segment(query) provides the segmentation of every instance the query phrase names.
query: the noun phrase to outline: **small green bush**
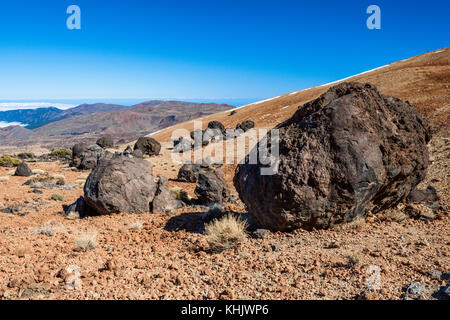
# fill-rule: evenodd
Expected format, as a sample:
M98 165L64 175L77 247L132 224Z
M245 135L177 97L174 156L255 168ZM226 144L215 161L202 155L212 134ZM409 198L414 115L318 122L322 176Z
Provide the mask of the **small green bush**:
M56 193L54 195L53 193L50 197L50 200L61 201L63 201L65 199L64 195L63 195Z
M11 165L18 166L21 162L21 160L13 157L10 155L4 155L0 157L0 166L4 166L8 164L13 164Z
M63 158L67 156L71 157L72 155L72 151L68 149L64 148L57 148L59 149L54 149L50 154L50 156L61 158Z
M35 157L34 153L30 152L24 152L17 154L17 157L21 159L31 159Z

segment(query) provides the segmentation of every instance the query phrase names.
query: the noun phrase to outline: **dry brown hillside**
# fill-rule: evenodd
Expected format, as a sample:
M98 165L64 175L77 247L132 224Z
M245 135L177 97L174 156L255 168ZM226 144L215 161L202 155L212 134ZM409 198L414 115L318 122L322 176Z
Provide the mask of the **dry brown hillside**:
M347 81L369 82L375 85L382 93L394 96L409 101L416 106L421 114L429 119L437 131L447 137L450 133L450 48L445 48L400 61L345 79ZM226 128L234 128L237 123L250 119L256 122L256 127L272 127L290 117L298 107L311 100L316 98L341 80L336 82L296 92L286 94L240 108L235 115L229 117L229 111L211 115L198 119L202 121L205 128L209 121L216 120L222 122ZM169 141L173 130L183 128L193 131L193 122L189 121L163 130L154 135L158 141Z

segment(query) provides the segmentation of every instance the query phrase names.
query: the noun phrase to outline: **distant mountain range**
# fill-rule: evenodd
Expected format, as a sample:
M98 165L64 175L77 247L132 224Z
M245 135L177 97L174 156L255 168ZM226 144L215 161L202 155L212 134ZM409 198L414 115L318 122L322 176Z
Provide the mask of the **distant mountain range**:
M234 108L234 106L223 104L152 100L132 106L126 106L111 104L85 104L65 110L53 107L34 109L26 109L12 110L0 112L0 121L9 122L19 122L26 126L12 126L0 129L0 144L8 146L37 144L49 148L64 146L69 147L76 141L93 142L101 135L109 135L123 143L127 140L132 140L140 135L150 133L178 123Z

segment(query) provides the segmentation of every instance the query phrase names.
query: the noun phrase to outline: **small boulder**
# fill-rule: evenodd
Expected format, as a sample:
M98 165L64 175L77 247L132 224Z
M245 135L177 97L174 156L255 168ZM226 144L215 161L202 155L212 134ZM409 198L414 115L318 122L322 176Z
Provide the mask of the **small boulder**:
M255 125L254 121L251 120L247 120L243 122L238 124L236 127L236 130L240 129L246 132L249 130L254 128L255 126Z
M425 190L420 190L416 188L411 191L407 198L407 202L410 203L421 202L432 203L440 200L436 190L433 186L428 186Z
M201 204L220 203L226 202L229 198L230 194L229 188L225 180L223 171L220 169L207 168L209 169L199 172L198 178L198 182L196 188L194 192L198 199Z
M219 130L222 134L223 135L225 135L225 128L223 124L221 122L217 121L212 121L208 123L208 128L211 129L215 129Z
M185 164L179 169L177 180L183 182L193 182L191 183L197 182L199 173L206 170L207 166L203 166L198 164Z
M152 168L145 160L134 158L129 158L122 156L115 156L110 159L105 159L101 158L98 164L89 176L84 187L84 199L88 205L96 211L98 215L118 213L148 213L150 210L150 204L153 200L156 192L157 186L152 174Z
M190 151L192 148L192 143L187 139L181 137L178 141L178 142L173 149L173 153L182 153Z
M110 148L114 147L114 142L112 137L110 136L106 136L98 139L96 143L98 145L102 148Z
M158 176L157 189L153 200L150 206L151 208L150 212L157 213L162 213L168 210L174 210L179 208L182 206L180 202L176 198L175 194L169 190L169 187L167 178L162 176Z
M21 163L20 163L16 170L14 174L16 176L28 177L33 175L32 171L24 161Z
M144 155L154 156L159 155L161 149L161 145L158 141L153 138L149 137L140 137L136 143L134 147L134 151L135 150L139 149Z

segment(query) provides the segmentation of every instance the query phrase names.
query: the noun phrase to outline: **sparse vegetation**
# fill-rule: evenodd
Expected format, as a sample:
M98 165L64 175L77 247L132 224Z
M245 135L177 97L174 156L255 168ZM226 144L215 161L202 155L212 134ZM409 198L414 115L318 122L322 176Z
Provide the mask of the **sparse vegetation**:
M12 155L2 155L4 156L0 156L0 166L7 166L5 165L12 164L13 166L17 166L22 162L21 160L11 156Z
M71 157L72 155L72 151L68 149L64 148L57 148L59 149L55 149L48 155L59 158L63 158L67 156Z
M25 185L29 185L31 186L37 183L51 183L57 185L63 185L65 184L65 180L64 177L58 177L42 175L37 174L39 175L34 175L29 178L25 183Z
M346 257L348 266L352 267L356 267L360 262L362 257L361 253L357 252L352 252L351 254Z
M35 231L35 234L41 235L39 234L45 235L50 237L57 233L63 231L65 227L59 224L54 220L50 220L52 221L47 222L40 227Z
M408 218L408 215L403 212L404 211L398 210L393 210L391 211L385 212L382 218L384 219L382 220L388 220L396 222L401 222Z
M35 157L34 153L30 152L22 152L17 154L17 157L21 159L31 159Z
M0 183L7 183L9 181L9 177L5 176L1 176L0 179Z
M33 172L32 173L35 175L44 175L45 173L46 172L40 169L35 169L31 171Z
M97 247L98 245L96 238L97 238L97 234L93 232L83 232L75 241L75 243L79 249L85 252L89 251Z
M143 223L138 221L136 222L135 222L130 225L130 229L135 230L139 230L143 228Z
M177 200L182 201L185 203L188 203L190 200L190 198L188 194L184 189L178 188L174 188L170 190L170 191L175 194Z
M348 223L347 226L348 228L358 230L362 229L366 226L366 222L365 217L361 216L357 216L354 220Z
M247 236L246 232L247 226L247 222L239 219L230 214L220 219L215 220L205 226L205 231L206 239L211 249L215 252L222 252L229 249L233 248L241 244Z
M58 194L59 193L55 193L50 196L50 200L59 201L63 201L65 199L64 195Z

